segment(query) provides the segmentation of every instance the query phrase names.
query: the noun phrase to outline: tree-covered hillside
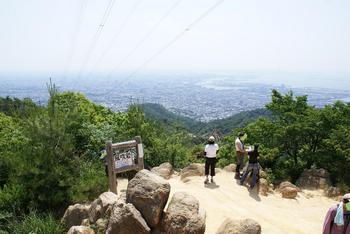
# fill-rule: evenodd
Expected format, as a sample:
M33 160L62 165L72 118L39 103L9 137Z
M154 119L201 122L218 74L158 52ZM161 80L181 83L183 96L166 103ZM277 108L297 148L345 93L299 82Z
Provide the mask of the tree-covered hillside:
M221 135L226 135L231 133L233 129L243 127L250 123L255 121L261 117L271 118L271 112L264 108L248 111L241 112L232 116L223 119L213 120L206 123L194 120L190 118L175 114L167 109L161 105L152 103L146 103L140 105L145 114L146 118L162 123L168 126L170 126L176 123L181 124L190 132L194 134L206 136L215 133Z

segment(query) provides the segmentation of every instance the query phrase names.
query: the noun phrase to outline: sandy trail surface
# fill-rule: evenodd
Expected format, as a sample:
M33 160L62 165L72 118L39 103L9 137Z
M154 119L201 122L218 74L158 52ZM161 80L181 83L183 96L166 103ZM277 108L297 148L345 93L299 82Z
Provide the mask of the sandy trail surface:
M206 220L206 234L214 234L226 217L236 219L251 218L259 222L262 227L262 233L297 234L301 233L312 234L322 233L322 227L324 218L327 211L336 201L323 196L321 191L304 191L298 195L297 199L283 199L279 193L275 192L266 197L257 194L256 189L251 192L248 191L247 187L238 185L232 173L221 171L215 177L215 184L211 184L204 186L204 177L189 177L189 181L185 183L181 181L179 176L173 176L169 181L171 188L170 200L173 192L184 191L196 197L200 202L200 206L205 209L207 217ZM126 189L127 185L127 180L118 179L118 190Z

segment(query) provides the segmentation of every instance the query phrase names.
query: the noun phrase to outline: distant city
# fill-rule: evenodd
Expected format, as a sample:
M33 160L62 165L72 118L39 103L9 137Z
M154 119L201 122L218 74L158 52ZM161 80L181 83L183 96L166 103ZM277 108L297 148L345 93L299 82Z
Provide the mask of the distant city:
M252 76L216 76L208 75L194 76L176 75L172 76L146 76L139 78L108 80L91 79L82 81L77 81L65 79L55 80L53 77L53 82L58 86L60 91L78 91L83 93L91 100L97 103L110 108L115 111L125 111L130 103L157 103L163 105L172 112L206 122L205 121L224 118L240 112L263 107L271 101L271 90L276 89L283 93L293 90L295 95L308 95L309 104L319 107L332 103L337 100L341 100L346 102L350 102L350 90L322 87L317 84L313 86L309 84L308 87L295 87L281 81L273 83L259 80ZM8 96L12 97L23 98L28 97L41 104L46 104L48 97L46 84L50 79L11 79L2 78L0 81L0 96L4 97Z

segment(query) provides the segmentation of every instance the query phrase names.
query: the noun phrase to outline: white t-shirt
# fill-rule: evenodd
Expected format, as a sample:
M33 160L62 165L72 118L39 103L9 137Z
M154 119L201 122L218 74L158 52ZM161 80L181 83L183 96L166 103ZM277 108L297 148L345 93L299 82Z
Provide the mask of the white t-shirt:
M214 158L216 157L216 153L219 148L218 144L207 144L205 147L206 157L210 158Z
M243 150L244 152L244 146L240 139L237 137L235 141L235 145L236 151L242 152Z

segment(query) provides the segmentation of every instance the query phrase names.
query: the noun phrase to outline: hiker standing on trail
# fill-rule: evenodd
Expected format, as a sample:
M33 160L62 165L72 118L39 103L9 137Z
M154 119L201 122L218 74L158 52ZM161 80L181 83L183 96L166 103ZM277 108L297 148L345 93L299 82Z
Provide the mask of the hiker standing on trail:
M235 141L236 156L237 158L236 168L235 179L240 179L240 171L243 167L243 164L244 156L246 152L244 148L244 145L241 139L244 135L243 131L238 134L238 136Z
M250 189L251 191L254 187L257 181L257 176L259 172L259 167L258 160L259 154L258 149L259 145L255 144L254 147L255 148L251 151L248 151L249 161L248 167L244 174L240 180L240 185L244 185L243 184L246 178L251 171L253 172L253 177L250 185Z
M350 224L349 226L350 220L350 193L348 193L343 196L342 202L339 204L335 205L328 210L323 226L323 230L322 234L350 234Z
M210 167L211 183L214 183L213 177L215 176L215 171L216 157L218 150L219 152L219 148L218 144L215 143L215 139L214 136L210 136L208 142L205 147L204 154L206 158L205 167L205 174L206 178L204 182L206 185L209 181L208 179L209 173L209 169Z

